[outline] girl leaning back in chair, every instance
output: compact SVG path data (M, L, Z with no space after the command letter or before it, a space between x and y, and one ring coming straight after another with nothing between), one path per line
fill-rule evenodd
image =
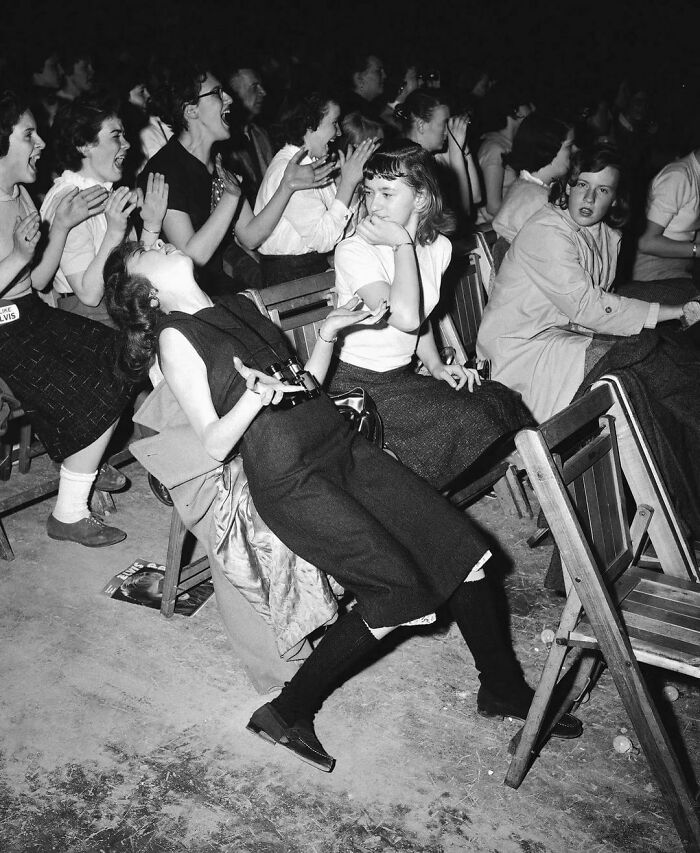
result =
M337 620L278 697L256 710L247 728L268 741L279 743L321 770L330 771L335 763L316 738L312 721L326 694L395 627L425 617L447 603L474 656L481 682L477 703L481 715L525 717L533 695L511 649L500 632L484 570L490 552L466 518L422 480L352 430L322 391L290 408L287 395L301 390L269 375L270 366L291 356L285 336L243 296L231 296L216 305L196 284L191 260L173 247L161 244L148 251L133 242L112 253L107 269L107 289L110 312L124 333L120 363L130 376L143 374L158 356L164 376L208 453L221 461L240 451L257 511L275 534L298 554L330 574L355 596L356 606ZM359 321L377 322L387 309L383 301L371 312L355 300L331 312L320 328L320 338L305 368L319 383L324 380L336 334ZM566 717L556 731L562 737L576 737L582 731L578 719Z

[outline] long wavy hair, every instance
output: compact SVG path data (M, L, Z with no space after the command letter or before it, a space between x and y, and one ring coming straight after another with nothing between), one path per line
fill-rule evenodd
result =
M573 188L582 173L597 173L609 166L617 170L619 174L619 179L615 199L603 221L612 228L619 229L624 227L629 220L630 214L629 193L626 172L621 155L618 149L610 145L595 145L585 149L579 150L574 157L571 172L567 182L569 188ZM568 208L568 191L556 192L553 186L554 195L550 195L550 201L564 210Z
M455 222L452 213L445 208L433 156L418 144L404 139L395 142L372 155L364 166L364 180L370 180L376 177L391 181L402 178L416 193L421 192L425 200L425 208L420 211L416 239L420 245L429 245L436 241L439 234L448 234L454 232Z
M158 303L153 305L153 285L145 276L130 273L126 265L140 244L130 240L115 248L109 255L104 267L105 297L107 311L120 329L116 353L116 368L129 381L137 381L144 378L153 362L157 351L157 325L163 314Z

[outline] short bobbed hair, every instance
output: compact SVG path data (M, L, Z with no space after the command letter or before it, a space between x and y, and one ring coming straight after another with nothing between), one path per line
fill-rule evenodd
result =
M524 169L530 172L534 172L550 164L556 157L570 130L569 126L563 122L535 112L530 115L523 120L515 135L510 153L504 155L504 162L517 172Z
M154 99L158 106L161 118L171 126L176 137L187 129L188 123L184 114L187 106L196 103L202 84L206 78L209 71L205 64L197 60L193 60L179 64L175 64L170 71L168 82L163 84L155 93Z
M608 167L616 169L620 175L615 200L603 221L612 228L620 229L628 222L630 214L629 193L627 183L627 177L622 158L618 149L609 145L596 145L578 151L574 158L570 175L568 181L568 188L573 188L582 173L597 173ZM568 192L561 194L558 198L553 200L562 209L566 209L568 205Z
M56 161L59 168L80 171L84 157L79 148L95 143L104 122L108 119L118 116L118 104L115 99L103 97L86 96L77 99L60 107L54 124L53 131Z
M316 130L332 104L338 103L334 97L328 93L320 92L313 92L299 98L282 114L276 129L276 135L281 143L302 146L307 132Z
M436 241L439 234L448 234L454 232L455 222L451 213L445 209L441 192L434 157L419 145L408 140L398 140L371 155L364 168L364 180L379 178L391 181L401 179L417 193L421 193L426 204L420 214L416 237L417 242L421 245L429 245Z
M0 94L0 157L6 156L9 150L9 143L10 137L15 127L24 113L30 110L30 106L27 98L23 95L10 90L6 90Z
M429 89L419 88L410 93L406 98L403 103L396 106L394 113L403 133L408 133L417 120L430 121L435 110L441 106L449 106L449 99L438 89Z

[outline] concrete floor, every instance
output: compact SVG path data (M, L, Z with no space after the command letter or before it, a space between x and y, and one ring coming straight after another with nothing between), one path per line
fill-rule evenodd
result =
M587 730L578 742L552 741L518 792L501 784L508 764L507 745L518 725L484 720L475 713L476 678L471 659L454 626L404 633L391 651L337 690L324 706L316 726L323 743L339 761L333 775L322 774L246 733L244 725L261 700L251 687L227 642L213 599L194 617L163 620L158 612L110 600L100 592L109 578L139 557L162 562L165 558L169 511L152 497L142 470L135 462L125 469L133 481L129 491L117 497L119 511L113 519L130 534L124 543L98 551L49 540L42 531L51 501L25 508L3 520L17 558L0 566L1 699L0 848L3 853L153 851L326 853L330 851L497 851L503 853L678 851L681 847L641 754L618 755L612 748L612 738L629 725L609 676L604 676L592 701L580 709ZM472 509L473 517L498 538L517 652L532 683L547 654L539 633L555 625L562 601L540 589L551 547L530 551L523 542L533 523L504 517L489 497ZM698 747L698 693L692 684L676 682L681 694L673 708L692 756Z

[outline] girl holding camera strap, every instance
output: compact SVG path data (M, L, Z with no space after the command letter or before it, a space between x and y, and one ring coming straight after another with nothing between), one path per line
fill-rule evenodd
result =
M531 421L518 396L498 383L483 381L477 371L458 364L443 365L430 324L430 315L440 299L441 279L451 259L451 244L443 234L451 226L450 218L444 211L431 155L418 145L404 140L372 156L365 167L364 189L367 217L359 224L356 235L342 242L335 252L336 286L341 302L356 294L372 309L383 299L389 303L389 313L382 322L367 328L363 323L343 331L339 348L339 363L332 378L331 391L360 385L372 396L383 419L385 441L402 462L439 489L460 475L493 444ZM414 354L423 362L430 376L417 375L413 368Z

